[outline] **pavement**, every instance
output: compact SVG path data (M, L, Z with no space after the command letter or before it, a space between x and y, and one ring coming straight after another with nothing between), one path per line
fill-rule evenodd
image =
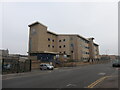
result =
M74 67L56 68L56 69L52 71L46 70L45 71L35 70L31 72L26 73L12 74L7 75L3 75L2 80L2 87L5 88L56 88L60 89L65 88L118 88L118 73L117 73L119 69L115 68L113 68L111 63L104 63L100 64L96 64L81 66Z

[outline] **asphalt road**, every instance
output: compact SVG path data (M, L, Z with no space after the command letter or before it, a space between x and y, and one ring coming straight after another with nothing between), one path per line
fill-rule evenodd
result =
M89 65L74 67L64 68L56 69L52 71L36 71L34 74L34 72L23 75L5 78L3 78L2 83L2 87L5 88L88 88L92 83L101 78L108 76L115 76L119 73L116 72L118 71L117 69L112 67L110 62L105 64L99 64ZM94 88L93 85L92 88ZM107 77L110 78L112 77ZM117 84L117 82L115 83ZM116 86L117 89L117 85Z

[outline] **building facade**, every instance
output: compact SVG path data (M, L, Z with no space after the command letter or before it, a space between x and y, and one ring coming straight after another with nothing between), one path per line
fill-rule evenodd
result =
M47 30L47 26L44 25L38 22L36 22L29 25L30 29L29 30L29 47L28 51L29 55L29 58L34 61L36 60L41 61L51 61L56 59L59 58L59 60L83 60L98 59L99 57L99 45L93 42L94 38L85 38L79 35L75 34L57 34Z

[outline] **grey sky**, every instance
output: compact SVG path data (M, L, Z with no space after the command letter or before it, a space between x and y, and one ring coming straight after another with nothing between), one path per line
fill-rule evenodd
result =
M25 3L4 3L3 5L3 9L2 16L3 14L2 22L3 30L2 35L3 39L2 46L3 49L7 49L7 47L10 51L10 53L14 53L27 54L28 44L28 39L29 35L28 24L30 24L34 22L34 21L38 21L46 25L50 31L58 33L63 33L78 34L83 36L87 38L91 37L95 37L95 42L99 44L100 46L100 54L107 54L105 53L112 54L117 54L118 52L118 20L117 3L103 2L87 2L67 3L63 2L63 3L48 2L44 3L40 2L34 3L26 2L28 3L23 2Z

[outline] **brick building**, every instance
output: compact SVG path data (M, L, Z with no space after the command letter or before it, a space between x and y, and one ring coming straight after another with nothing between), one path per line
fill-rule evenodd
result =
M63 60L81 60L79 61L83 60L98 59L99 57L99 45L93 42L94 38L86 38L81 36L77 34L57 34L47 30L47 26L44 25L38 22L36 22L29 25L30 29L29 30L29 49L28 54L29 52L29 57L33 62L38 61L51 61L57 58L62 61ZM65 58L67 59L64 59Z

